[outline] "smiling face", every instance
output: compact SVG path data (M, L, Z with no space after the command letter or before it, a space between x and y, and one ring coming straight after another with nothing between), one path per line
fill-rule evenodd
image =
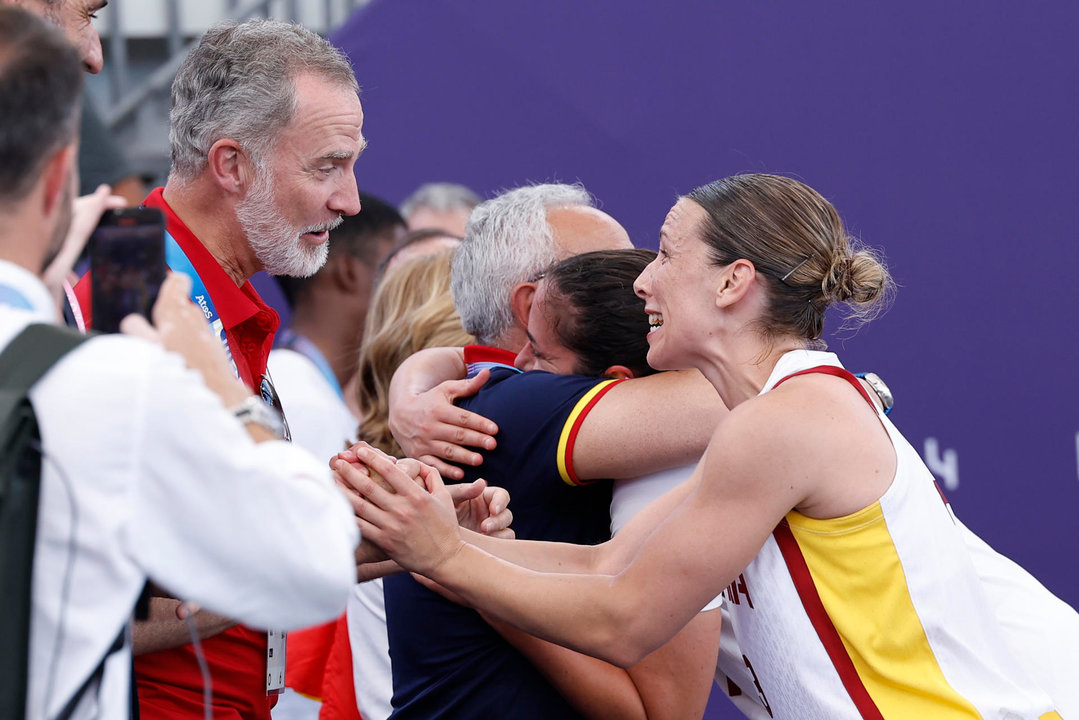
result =
M361 210L353 165L366 144L362 134L363 112L358 98L352 90L314 75L306 74L295 78L296 107L292 122L281 130L244 198L236 205L237 218L261 267L270 274L303 277L311 275L324 264L328 251L329 231L338 225L343 215L353 215Z
M669 212L661 229L658 256L645 269L633 285L637 295L645 300L645 310L650 319L648 363L657 370L678 369L698 366L696 360L713 324L716 312L715 302L719 276L722 270L709 259L706 245L700 237L700 228L706 217L706 212L699 204L682 198Z

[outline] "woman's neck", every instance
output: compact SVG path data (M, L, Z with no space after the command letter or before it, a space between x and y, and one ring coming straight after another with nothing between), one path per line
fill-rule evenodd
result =
M768 340L755 335L753 338L729 339L722 344L724 349L722 353L718 353L699 369L714 386L728 408L732 409L737 405L758 395L764 387L776 364L783 355L792 350L807 348L803 340L787 337Z

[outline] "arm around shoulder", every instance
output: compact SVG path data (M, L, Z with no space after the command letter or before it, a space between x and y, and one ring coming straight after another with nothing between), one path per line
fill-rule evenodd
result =
M573 463L578 476L584 479L635 477L697 461L704 451L716 427L727 414L727 409L711 384L696 369L659 373L622 382L610 390L590 411L581 425L574 448Z

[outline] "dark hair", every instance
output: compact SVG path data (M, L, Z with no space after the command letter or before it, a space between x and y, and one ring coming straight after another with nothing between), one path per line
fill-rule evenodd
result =
M643 249L628 249L590 252L570 257L556 264L544 273L548 297L562 304L564 311L559 313L553 329L563 346L579 357L575 373L599 377L611 365L624 365L639 377L655 372L648 364L646 358L648 350L647 336L649 327L643 300L634 293L633 283L656 255L654 251Z
M358 214L344 217L341 224L330 233L330 257L344 254L356 257L373 269L380 260L378 253L381 240L392 240L395 228L405 228L405 222L396 208L379 197L360 191L359 195L362 209ZM304 278L281 276L277 279L290 305L294 305L296 299L309 285L318 274Z
M849 317L858 324L874 317L895 286L887 270L872 250L859 248L857 242L847 235L835 207L812 188L792 178L762 174L746 174L725 178L697 188L685 196L705 209L707 216L700 229L712 261L721 267L742 258L751 261L764 280L771 302L760 322L762 332L769 337L792 335L820 344L825 311L834 301L850 304Z
M51 153L73 141L77 134L81 94L84 74L78 53L68 40L57 30L39 17L17 7L0 4L0 203L15 202L25 197L39 177Z

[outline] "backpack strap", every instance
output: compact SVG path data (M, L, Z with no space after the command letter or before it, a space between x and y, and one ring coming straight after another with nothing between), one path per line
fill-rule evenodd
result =
M31 324L12 340L0 355L0 389L6 392L17 392L25 395L33 384L43 375L64 355L89 337L69 328L45 324Z
M0 595L0 621L4 630L0 634L0 675L6 679L0 686L0 717L25 718L28 665L32 571L40 491L41 461L38 425L28 395L31 386L66 353L81 343L87 337L68 329L49 325L36 324L26 327L0 354L0 584L5 590Z

